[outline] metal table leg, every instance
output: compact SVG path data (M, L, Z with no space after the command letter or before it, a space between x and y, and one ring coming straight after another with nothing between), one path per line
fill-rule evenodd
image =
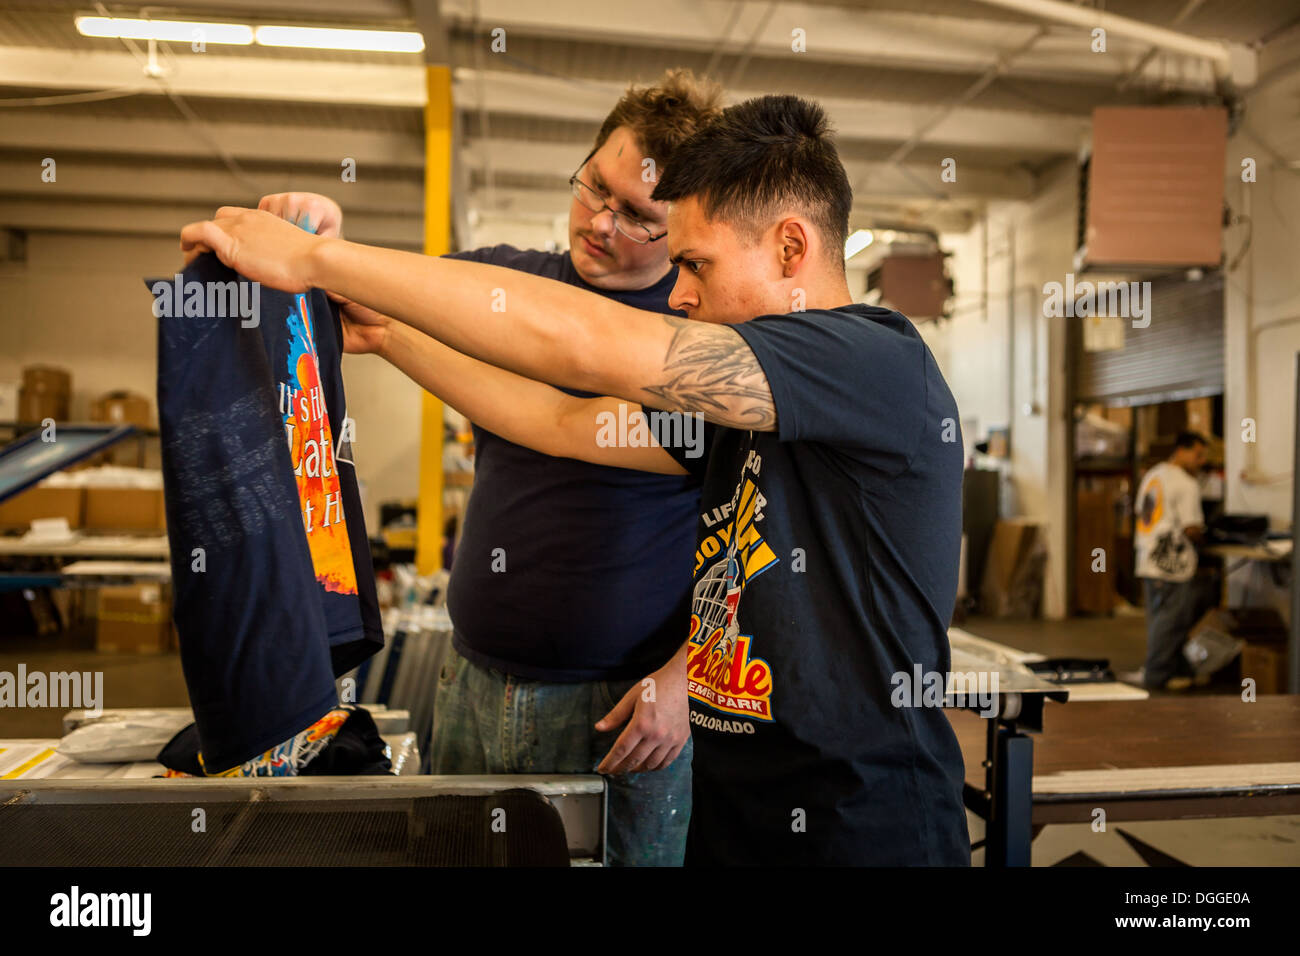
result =
M1028 735L1017 730L1014 725L1004 726L990 720L991 792L985 844L987 867L1029 866L1031 862L1033 742Z

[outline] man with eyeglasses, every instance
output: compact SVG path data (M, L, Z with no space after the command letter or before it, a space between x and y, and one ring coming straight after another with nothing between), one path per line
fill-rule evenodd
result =
M487 366L472 367L431 338L353 302L341 303L346 352L375 352L455 406L455 401L420 372L460 361L457 380L500 391L500 402L528 406L531 424L512 441L475 423L476 476L452 566L448 599L455 635L436 695L431 770L437 774L602 772L608 783L607 862L614 865L680 865L691 808L691 737L680 649L689 612L699 478L678 474L657 474L535 452L532 425L547 396L522 392ZM686 136L721 112L720 89L685 70L670 70L651 87L631 87L605 119L590 152L570 179L569 252L553 253L499 245L451 255L559 280L635 308L666 314L677 271L667 258L665 203L650 200L659 175ZM342 211L322 195L289 193L264 197L259 207L330 236L340 234Z

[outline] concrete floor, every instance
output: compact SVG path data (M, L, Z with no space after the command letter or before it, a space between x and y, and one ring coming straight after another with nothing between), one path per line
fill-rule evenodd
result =
M1195 865L1300 866L1300 816L1182 821L1162 821L1112 824L1105 833L1094 833L1088 825L1047 826L1034 841L1033 865L1104 865L1108 866ZM94 651L93 620L53 638L6 639L0 646L0 670L14 672L21 661L31 671L104 671L104 707L185 706L188 699L177 652L158 655L102 654ZM970 633L1020 649L1046 654L1107 658L1116 672L1135 670L1143 661L1146 629L1141 616L1050 621L971 618L960 625ZM58 737L61 733L62 709L0 709L0 737ZM972 841L983 838L983 822L968 814ZM1194 693L1236 692L1231 685L1205 688ZM983 865L982 848L972 856L976 865Z

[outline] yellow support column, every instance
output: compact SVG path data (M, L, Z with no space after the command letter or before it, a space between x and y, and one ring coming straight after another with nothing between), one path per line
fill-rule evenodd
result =
M425 112L426 158L425 172L424 251L426 255L442 255L450 251L451 179L453 114L451 70L447 65L427 64L426 69L427 102ZM418 574L429 574L442 567L443 519L443 469L444 415L442 402L427 392L422 393L422 414L416 562Z

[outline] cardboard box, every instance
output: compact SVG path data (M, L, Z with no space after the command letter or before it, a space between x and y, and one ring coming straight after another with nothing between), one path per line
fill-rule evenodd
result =
M989 546L981 590L981 606L984 613L999 616L1034 616L1043 573L1043 556L1040 544L1040 524L1032 519L1016 518L998 520Z
M1127 428L1132 428L1134 419L1133 410L1132 406L1107 406L1103 408L1103 415L1110 422L1121 425Z
M34 394L58 394L66 396L71 395L71 381L69 372L60 368L49 366L29 366L23 370L22 386Z
M119 424L131 424L143 428L152 427L152 415L151 404L148 398L125 391L115 391L102 396L91 404L90 416L92 421Z
M84 519L84 496L82 487L46 487L38 485L24 491L0 504L0 527L27 529L35 519L64 517L70 528L80 528Z
M34 392L24 385L20 390L18 405L18 421L26 423L40 423L48 418L58 422L68 420L70 403L68 395L46 392Z
M1241 607L1237 608L1213 608L1206 612L1189 631L1192 637L1206 630L1210 630L1257 645L1273 644L1285 645L1288 639L1288 631L1285 623L1276 609L1268 607Z
M1203 397L1186 401L1186 428L1198 432L1203 436L1208 436L1212 434L1213 418L1213 397Z
M1241 651L1241 675L1243 679L1250 678L1256 682L1255 690L1257 694L1278 694L1287 693L1287 649L1286 645L1247 643Z
M171 604L161 585L155 584L99 588L96 650L104 652L161 654L170 649L172 631Z
M0 422L14 422L19 420L19 384L15 382L0 382Z
M164 495L162 489L108 488L87 487L85 491L84 527L91 530L132 531L159 531L165 529Z
M29 366L23 370L18 403L18 420L24 422L41 422L48 417L61 422L69 418L71 387L70 374L64 369L48 366Z

